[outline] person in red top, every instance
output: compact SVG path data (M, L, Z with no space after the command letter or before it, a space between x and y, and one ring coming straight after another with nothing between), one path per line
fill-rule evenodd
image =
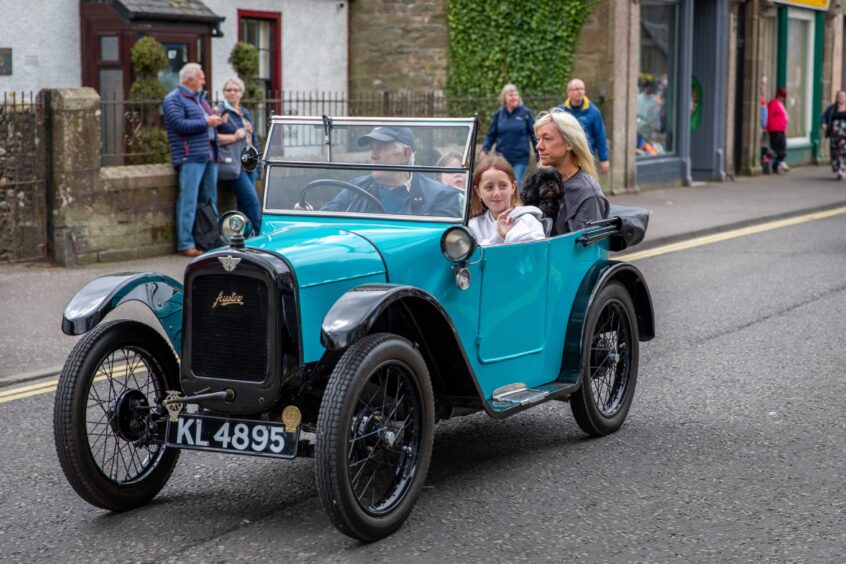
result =
M776 91L775 97L768 103L767 110L767 118L766 129L768 133L770 142L770 147L776 155L772 162L772 171L777 174L783 171L787 171L788 167L784 161L786 157L786 131L789 118L784 103L787 95L785 87L779 87Z

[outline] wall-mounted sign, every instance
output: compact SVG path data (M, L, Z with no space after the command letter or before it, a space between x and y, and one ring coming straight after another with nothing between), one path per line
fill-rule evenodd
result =
M782 4L818 10L828 10L830 2L830 0L773 0L776 2Z
M12 48L0 48L0 75L12 75Z

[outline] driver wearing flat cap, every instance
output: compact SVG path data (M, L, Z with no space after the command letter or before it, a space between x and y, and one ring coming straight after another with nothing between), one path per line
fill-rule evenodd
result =
M377 199L389 214L455 217L461 215L458 191L421 174L401 171L374 170L370 175L354 178L350 183L363 189ZM358 146L370 146L370 160L371 164L396 165L413 165L416 142L410 129L401 127L390 127L379 126L358 139ZM344 211L364 213L382 213L369 199L347 188L321 208L327 211Z

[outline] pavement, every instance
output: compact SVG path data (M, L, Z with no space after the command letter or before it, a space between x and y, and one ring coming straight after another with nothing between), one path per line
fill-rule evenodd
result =
M650 210L650 221L645 240L633 250L639 251L697 237L838 207L846 206L846 182L836 182L828 166L797 167L786 175L747 177L724 183L698 183L690 187L674 187L609 197L614 204L643 207ZM63 335L60 329L62 313L66 304L79 288L92 279L109 273L155 271L180 279L189 260L177 254L147 259L70 268L57 267L44 263L0 264L0 357L0 387L55 375L77 339ZM141 304L132 303L120 308L121 316L151 322L155 319Z

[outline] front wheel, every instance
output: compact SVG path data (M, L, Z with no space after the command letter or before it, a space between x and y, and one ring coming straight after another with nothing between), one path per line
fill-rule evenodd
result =
M66 477L76 492L92 505L114 511L124 511L144 505L157 494L167 481L177 461L179 450L166 448L157 437L163 435L162 423L155 421L151 409L164 399L167 390L177 390L178 368L176 358L166 341L153 329L136 321L120 320L100 325L80 340L67 360L60 376L54 407L54 436L58 457Z
M582 354L583 369L581 387L571 398L571 409L578 425L585 432L594 436L603 436L614 432L623 424L632 403L638 371L639 339L633 303L627 289L617 282L612 282L603 288L596 297L587 318Z
M433 436L433 394L425 361L411 343L403 338L388 334L374 334L363 338L346 351L332 373L320 407L317 426L316 475L319 494L325 509L333 524L343 533L363 541L373 541L389 535L399 528L411 512L426 476L431 456Z

